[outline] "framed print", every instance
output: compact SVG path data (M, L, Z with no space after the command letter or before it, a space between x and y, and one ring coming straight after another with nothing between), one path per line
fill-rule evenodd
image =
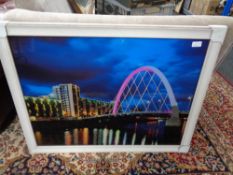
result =
M126 151L145 151L156 152L160 151L175 152L188 152L190 143L215 62L226 32L226 26L205 26L199 27L177 26L93 24L75 24L59 23L53 24L43 23L7 22L1 26L3 33L1 40L0 56L17 110L20 121L29 149L32 153L45 152Z

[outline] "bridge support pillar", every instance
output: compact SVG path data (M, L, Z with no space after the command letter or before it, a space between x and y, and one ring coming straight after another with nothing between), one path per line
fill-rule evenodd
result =
M179 110L177 106L172 106L172 113L171 118L166 121L166 126L180 126L181 124L181 122L179 116Z

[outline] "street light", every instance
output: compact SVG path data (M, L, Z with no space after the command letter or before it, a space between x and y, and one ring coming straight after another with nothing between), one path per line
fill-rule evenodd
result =
M189 102L188 107L189 109L191 107L192 97L193 96L189 96L188 98Z

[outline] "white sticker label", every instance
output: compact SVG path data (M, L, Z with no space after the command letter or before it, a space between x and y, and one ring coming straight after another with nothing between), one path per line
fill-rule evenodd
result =
M202 41L193 41L192 43L192 47L197 48L197 47L201 47L202 45Z

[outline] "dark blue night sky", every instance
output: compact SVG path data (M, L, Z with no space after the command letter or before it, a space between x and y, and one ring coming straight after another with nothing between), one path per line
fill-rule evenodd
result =
M134 70L142 66L153 66L162 71L169 81L171 85L181 110L189 110L188 105L187 97L194 95L195 90L200 71L204 60L209 41L207 40L198 40L202 42L202 46L197 48L192 48L192 42L196 40L174 39L156 39L134 38L67 38L59 37L55 38L47 37L11 37L10 42L23 91L25 96L36 96L47 95L52 92L52 86L63 83L75 83L81 88L81 97L88 97L110 101L114 99L121 85L126 77Z

